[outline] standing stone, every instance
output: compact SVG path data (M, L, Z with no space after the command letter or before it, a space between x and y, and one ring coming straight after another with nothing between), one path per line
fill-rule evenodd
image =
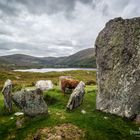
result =
M107 112L118 115L124 117L130 118L140 113L140 18L127 19L125 20L121 18L118 18L111 20L107 23L105 28L100 32L95 43L96 49L97 72L98 92L96 102L96 107L97 109L102 111Z
M7 79L2 90L2 94L4 95L4 107L10 111L11 113L12 109L12 81L8 79L8 81Z
M36 90L27 91L25 90L19 91L15 93L14 92L13 99L13 100L17 106L21 108L24 113L25 114L29 116L34 116L46 114L48 113L47 105L43 98L43 94L41 90L40 89L36 89Z
M67 105L67 109L71 110L81 105L83 101L83 99L85 92L85 88L84 90L85 86L85 83L81 81L78 85L74 90L70 97Z
M40 80L38 81L37 81L35 86L41 90L43 91L48 90L53 88L53 84L51 80Z
M70 95L75 88L76 88L79 83L79 82L80 81L76 80L70 76L62 76L60 77L59 78L59 83L60 89L61 89L63 93L70 93Z

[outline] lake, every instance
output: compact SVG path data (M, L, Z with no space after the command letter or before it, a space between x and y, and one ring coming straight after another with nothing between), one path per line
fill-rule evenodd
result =
M13 71L27 72L36 72L40 73L53 72L61 72L66 71L79 70L85 70L92 71L96 71L96 68L43 68L41 69L23 69L15 70Z

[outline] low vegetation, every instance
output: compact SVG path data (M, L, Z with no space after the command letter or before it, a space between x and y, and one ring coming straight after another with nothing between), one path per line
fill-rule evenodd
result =
M16 123L17 117L13 114L20 110L14 105L12 113L9 113L4 110L3 103L3 97L0 93L0 139L5 140L12 139L16 140L20 140L29 139L34 137L38 129L49 127L53 127L61 124L71 124L76 126L85 132L85 140L123 140L121 139L128 140L137 139L136 135L130 135L130 130L138 130L138 126L129 120L119 117L101 112L96 110L95 108L96 90L96 86L93 81L96 81L96 73L92 71L77 71L63 72L39 73L27 73L8 71L10 72L2 71L0 73L1 82L0 80L0 86L2 89L3 82L8 78L14 81L14 89L15 91L24 87L29 86L33 86L35 81L42 79L48 79L52 80L55 85L54 89L44 92L44 98L48 106L49 116L40 116L33 118L24 117L25 122L21 128L16 128ZM71 111L66 111L66 106L69 96L70 95L63 95L58 86L58 77L64 75L69 75L73 76L79 80L82 80L89 83L88 84L85 89L86 91L83 104L75 110ZM92 82L89 82L88 81L92 80Z
M56 85L58 85L59 81L58 80L60 76L71 76L76 78L76 79L84 81L85 83L91 81L91 80L95 82L94 83L96 82L96 75L95 71L79 71L81 70L73 71L57 72L41 73L22 72L18 72L10 71L0 70L0 89L2 89L2 87L6 79L11 79L14 83L14 90L18 90L22 88L27 87L34 86L35 82L39 80L52 80L52 82Z

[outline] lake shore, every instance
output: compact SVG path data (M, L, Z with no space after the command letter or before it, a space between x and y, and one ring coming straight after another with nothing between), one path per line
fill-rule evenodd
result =
M53 72L60 72L69 71L82 70L91 71L95 71L98 69L94 68L43 68L39 69L23 69L13 70L16 72L35 72L40 73Z

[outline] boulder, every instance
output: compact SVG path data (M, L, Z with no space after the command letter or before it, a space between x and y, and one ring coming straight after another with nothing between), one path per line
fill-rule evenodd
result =
M126 19L118 18L114 18L116 19L111 20L107 23L105 27L99 34L96 40L95 47L96 45L96 50L97 72L98 92L97 96L96 101L96 107L97 109L102 111L107 112L118 115L119 116L130 118L140 113L140 18Z
M35 86L41 90L43 91L48 90L53 88L53 84L51 80L40 80L36 82Z
M46 114L48 113L48 110L47 105L43 98L43 94L41 90L39 89L35 89L37 90L25 91L27 90L22 90L15 93L14 92L13 99L13 100L17 106L21 108L25 115L30 116L32 116L30 117L39 115Z
M12 81L10 79L6 80L6 82L4 84L4 86L2 90L2 94L4 95L4 107L10 111L11 113L12 109Z
M60 89L61 89L63 93L72 93L72 91L76 88L79 83L79 82L80 81L76 80L70 76L63 76L59 77L59 83Z
M69 100L67 104L67 109L71 110L81 105L83 101L83 99L85 92L85 88L84 90L85 86L85 83L81 81L78 85L74 90L72 94L70 96Z

